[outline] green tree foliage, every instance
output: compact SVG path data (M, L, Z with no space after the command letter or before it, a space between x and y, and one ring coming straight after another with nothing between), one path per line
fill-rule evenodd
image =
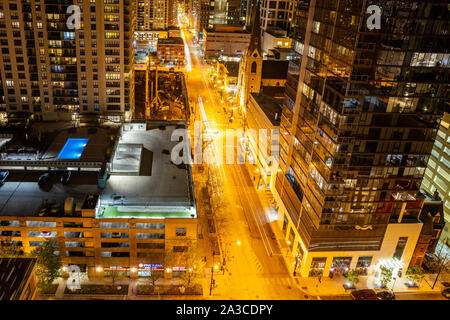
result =
M350 270L349 270L345 276L346 280L351 284L353 285L359 283L359 272L354 269Z
M381 271L380 276L380 281L384 288L385 287L386 287L388 283L390 283L392 280L393 276L393 272L392 268L389 268L382 266L380 268Z
M0 253L0 257L8 258L19 257L23 257L21 247L15 246L11 241L7 240L3 240L2 242L1 240Z
M55 279L60 276L60 271L62 264L61 257L54 254L54 248L50 242L47 241L42 243L42 245L31 252L31 256L37 258L37 270L36 274L38 279L38 287L42 290L48 290Z
M423 275L423 271L421 267L420 266L416 266L411 268L411 267L407 269L406 275L407 279L417 285L418 281L419 281L422 279Z

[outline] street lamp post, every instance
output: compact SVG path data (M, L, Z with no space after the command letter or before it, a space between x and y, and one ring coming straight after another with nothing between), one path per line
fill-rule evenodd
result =
M212 289L214 281L213 275L214 273L214 267L211 267L211 273L210 286L210 290L209 294L211 297L212 293Z

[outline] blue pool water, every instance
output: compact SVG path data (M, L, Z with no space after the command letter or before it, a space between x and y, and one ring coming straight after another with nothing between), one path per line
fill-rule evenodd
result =
M88 142L88 139L82 138L69 138L66 142L64 146L61 151L57 157L57 159L79 159Z

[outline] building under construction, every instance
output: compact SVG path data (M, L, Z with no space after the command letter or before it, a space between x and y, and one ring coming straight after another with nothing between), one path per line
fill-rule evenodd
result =
M166 71L154 70L136 71L135 76L135 98L136 102L135 117L137 119L166 120L181 120L189 122L190 114L184 75L182 72Z

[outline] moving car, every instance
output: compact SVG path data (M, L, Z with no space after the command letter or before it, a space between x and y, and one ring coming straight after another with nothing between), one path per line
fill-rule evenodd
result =
M38 180L38 184L39 186L43 186L49 181L50 177L50 173L45 173L41 175Z
M4 184L6 180L9 175L9 171L5 170L7 171L1 171L0 174L0 184Z
M450 288L446 288L448 289L444 289L441 293L446 299L450 299Z
M71 175L71 171L69 170L65 170L61 176L61 183L64 184L68 184L70 180Z
M365 289L361 290L355 290L350 293L352 300L379 300L379 299L375 291L371 289Z
M381 300L395 300L396 298L395 293L389 290L382 290L384 291L379 291L376 293L377 297Z

